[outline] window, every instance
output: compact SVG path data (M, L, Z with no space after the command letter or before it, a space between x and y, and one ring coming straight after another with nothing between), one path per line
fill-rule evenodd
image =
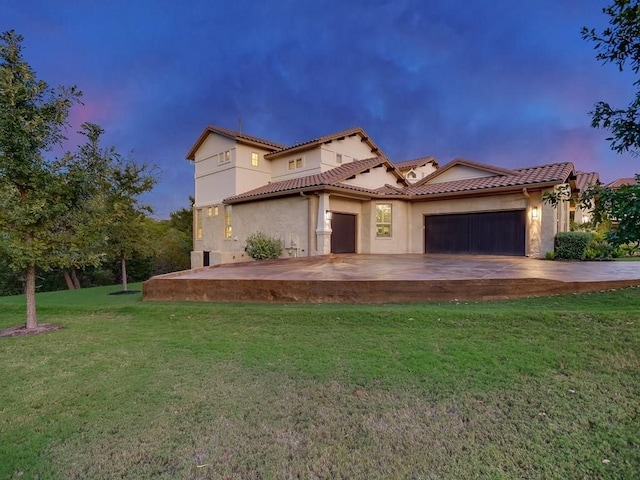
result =
M217 205L215 206L211 206L207 208L207 217L218 216L218 207Z
M211 217L213 214L213 207L208 207L207 210L207 217Z
M219 212L219 208L217 205L213 207L213 214L214 216L218 216Z
M342 154L337 153L336 156L336 162L337 164L341 164L342 162Z
M258 167L259 165L259 154L255 152L252 152L251 155L251 165L255 167Z
M203 213L202 209L197 209L196 212L196 239L200 240L203 236L202 224L203 222Z
M416 175L415 171L412 170L407 173L407 178L414 179L416 179L417 175Z
M288 161L288 170L290 170L299 169L303 167L303 157L302 159L301 157L296 159Z
M392 204L376 204L376 237L391 237L392 231Z
M231 239L232 237L232 217L231 206L229 205L225 205L225 217L224 221L225 223L224 234L224 238L227 239Z
M223 164L227 163L231 161L231 152L230 150L226 150L218 155L218 164Z

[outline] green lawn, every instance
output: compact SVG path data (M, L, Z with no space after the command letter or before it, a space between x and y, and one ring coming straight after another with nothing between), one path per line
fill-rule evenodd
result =
M390 478L435 479L637 478L640 467L640 289L571 296L496 302L404 305L271 305L143 303L137 295L107 295L115 287L38 294L39 321L64 325L62 330L29 337L0 339L0 479L107 479L122 478L185 479ZM0 297L0 329L23 323L23 297Z

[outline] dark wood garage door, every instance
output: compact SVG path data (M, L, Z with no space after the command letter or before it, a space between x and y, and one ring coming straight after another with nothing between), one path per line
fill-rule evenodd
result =
M514 211L505 211L459 214L425 216L425 253L459 253L505 255L525 255L525 242L526 218L524 209Z
M331 239L331 253L356 253L356 215L339 213L332 213L331 226L332 230Z

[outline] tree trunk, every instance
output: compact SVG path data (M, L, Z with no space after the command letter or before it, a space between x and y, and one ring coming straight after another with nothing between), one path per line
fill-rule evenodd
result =
M126 261L123 255L121 258L121 265L122 281L123 291L128 291L127 279L126 266Z
M81 285L77 275L77 269L74 265L71 269L71 276L73 283L75 289L81 289Z
M67 287L70 291L71 290L76 288L69 274L66 269L62 269L63 276Z
M33 329L37 327L36 304L35 290L36 284L36 269L35 265L29 265L26 270L25 279L26 309L26 329Z

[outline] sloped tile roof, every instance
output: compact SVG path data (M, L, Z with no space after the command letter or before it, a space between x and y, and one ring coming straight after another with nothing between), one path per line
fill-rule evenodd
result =
M608 184L607 186L605 187L614 189L619 188L624 185L632 185L636 183L636 182L635 178L619 178Z
M240 142L243 141L260 145L272 150L280 150L288 147L285 145L261 138L246 134L242 132L223 128L217 126L209 125L204 130L194 145L188 153L186 157L189 160L194 160L196 152L210 133L217 133L228 137Z
M596 172L582 172L578 171L580 172L576 172L576 186L579 191L583 191L591 184L597 184L599 180L599 174Z
M396 167L401 170L414 168L426 165L428 163L432 163L436 166L438 166L438 162L436 161L435 157L431 156L422 157L410 160L399 162L393 162Z
M228 198L223 201L226 203L239 203L244 200L255 199L274 196L281 194L293 193L315 187L333 187L366 193L372 195L376 194L376 190L369 189L343 183L342 182L353 176L361 173L367 170L384 164L395 170L398 179L402 179L400 172L384 157L375 157L371 158L347 163L325 172L317 174L285 180L268 184L249 191ZM390 194L399 194L395 190Z
M574 172L573 163L566 162L512 170L506 170L512 173L497 174L492 176L436 183L426 183L422 181L406 188L412 196L442 195L496 189L503 189L511 187L524 187L537 184L544 184L563 183L570 179Z
M457 166L461 165L485 171L488 173L499 174L513 175L517 172L513 170L503 168L492 165L485 164L465 159L457 158L431 173L431 174L416 183L415 186L419 186L430 182L445 172Z
M373 154L380 156L385 156L381 150L366 133L361 127L355 127L335 133L319 137L306 141L297 143L289 147L285 147L269 154L265 155L265 158L275 158L279 156L295 152L309 149L319 145L346 137L355 135L359 135L369 146Z

